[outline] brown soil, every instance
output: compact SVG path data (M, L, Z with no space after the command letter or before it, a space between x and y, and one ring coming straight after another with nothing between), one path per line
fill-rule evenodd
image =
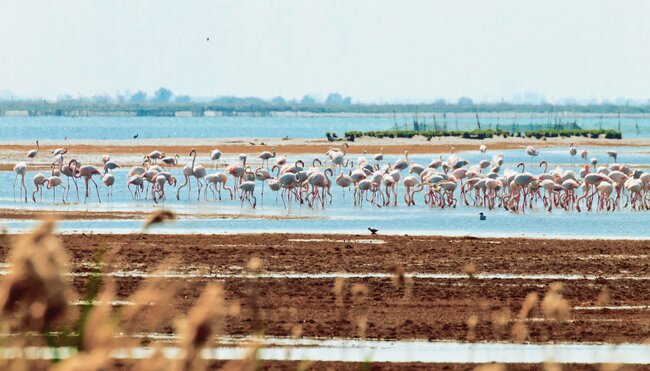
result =
M648 276L650 271L647 243L643 241L590 241L384 236L377 236L386 244L368 244L355 241L369 236L264 234L258 235L63 235L62 239L69 253L72 272L87 272L104 250L120 250L106 270L135 270L153 272L167 260L165 271L209 273L242 273L247 261L254 256L263 260L263 271L320 273L327 272L391 272L396 265L403 266L406 272L433 273L460 273L467 263L474 263L477 272L533 274L537 273ZM527 279L493 280L468 278L462 279L414 279L412 284L401 286L388 278L349 279L345 280L343 307L336 307L333 279L249 279L175 278L164 279L165 285L175 291L175 301L169 304L169 314L186 313L208 282L223 281L227 301L241 303L241 315L227 319L224 333L242 335L253 333L253 307L249 293L254 287L265 334L282 336L289 335L293 326L300 326L304 336L353 337L359 335L357 323L360 317L367 317L367 338L405 339L510 340L514 320L503 328L495 327L493 320L495 313L506 307L516 317L527 294L537 291L542 299L552 281ZM543 321L544 315L538 307L531 315L539 321L528 321L529 341L580 341L641 342L650 337L650 319L647 309L621 310L572 310L570 322ZM650 280L602 279L564 281L563 294L572 307L594 305L605 287L610 293L609 305L650 305ZM118 299L125 300L145 281L140 278L115 278ZM356 300L349 291L355 282L368 286L368 298ZM83 296L89 278L76 277L71 280L77 292ZM474 337L468 333L467 319L474 314L479 318ZM165 323L157 328L141 328L143 332L171 331L173 323ZM5 261L11 236L0 243L0 258ZM290 241L295 239L323 239L327 241Z

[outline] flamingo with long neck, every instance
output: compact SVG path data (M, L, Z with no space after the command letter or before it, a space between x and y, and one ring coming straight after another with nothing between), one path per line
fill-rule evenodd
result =
M27 189L25 183L25 178L27 170L27 166L24 162L20 162L15 165L13 169L16 174L13 187L14 193L14 201L16 200L15 193L16 186L16 182L19 176L21 177L21 184L19 185L21 192L20 196L22 199L24 193L24 202L27 202Z
M84 178L85 184L85 199L84 203L87 202L90 193L89 186L89 182L91 182L95 185L98 199L98 202L101 203L100 195L97 184L93 178L93 175L100 175L101 177L101 172L95 166L89 165L84 165L78 168L78 162L73 158L69 163L69 165L73 171L74 177L77 178Z

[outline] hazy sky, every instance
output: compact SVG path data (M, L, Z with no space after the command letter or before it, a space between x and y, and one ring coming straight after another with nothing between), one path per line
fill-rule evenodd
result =
M334 90L364 101L455 99L462 94L480 100L499 100L529 91L540 93L552 100L565 97L611 99L621 96L637 99L650 99L650 1L504 0L446 1L329 1L307 0L286 1L152 0L1 0L0 5L0 91L9 90L18 95L54 98L60 94L87 95L143 90L151 92L163 85L176 93L197 96L271 96L298 97L308 93L323 96Z

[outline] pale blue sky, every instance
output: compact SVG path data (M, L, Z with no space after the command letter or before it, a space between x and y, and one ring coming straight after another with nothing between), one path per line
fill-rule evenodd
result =
M307 93L321 95L334 91L365 101L412 101L469 96L479 100L499 100L529 91L537 92L552 100L566 97L603 99L623 96L635 99L650 99L650 1L507 0L443 1L309 1L127 0L1 0L0 5L0 91L9 90L20 96L89 95L143 89L151 92L163 85L177 93L198 96L226 95L297 98Z

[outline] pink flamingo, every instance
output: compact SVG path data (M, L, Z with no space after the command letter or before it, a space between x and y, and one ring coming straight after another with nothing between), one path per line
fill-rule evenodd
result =
M36 144L37 148L32 150L28 151L27 156L27 158L31 160L33 165L33 160L37 155L40 148L39 146L39 142L40 141L36 140Z
M21 183L19 186L21 190L20 198L23 198L23 191L24 189L24 199L27 203L27 189L25 185L25 178L27 169L27 165L23 162L18 162L13 168L13 170L16 174L13 187L14 193L14 202L16 199L15 194L16 182L19 175L21 178Z
M139 199L141 193L144 189L144 183L143 178L139 175L132 175L127 182L127 187L129 190L133 199ZM131 189L131 185L135 185L135 194L133 193Z
M271 151L265 151L259 154L257 157L262 160L262 165L263 167L266 162L267 169L268 167L268 163L269 159L273 158L276 156L276 152L274 147L272 147Z
M99 203L101 203L101 200L97 184L93 178L93 175L100 175L101 177L101 172L95 166L89 165L84 165L78 168L78 163L74 158L69 162L69 166L73 169L75 178L84 178L85 184L85 199L84 203L87 202L87 197L88 199L90 193L89 188L89 182L91 182L95 185L98 199Z
M55 202L56 188L57 186L61 186L64 182L60 177L56 176L52 176L45 180L46 183L47 181L47 189L52 189L53 191L53 202ZM65 193L63 190L62 195L62 202L66 204L65 197Z
M35 187L34 192L33 190L32 196L33 202L36 202L35 194L39 192L40 190L40 199L42 203L42 190L43 184L47 178L44 174L40 173L39 173L34 176L33 180Z

